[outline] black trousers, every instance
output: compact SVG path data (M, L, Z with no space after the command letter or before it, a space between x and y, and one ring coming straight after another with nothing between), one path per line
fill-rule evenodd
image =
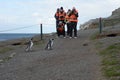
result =
M74 37L77 37L77 22L71 22L70 25L70 37L72 37L73 36L73 32L74 30Z
M67 23L67 35L70 36L70 23Z
M56 31L59 26L59 20L56 20Z

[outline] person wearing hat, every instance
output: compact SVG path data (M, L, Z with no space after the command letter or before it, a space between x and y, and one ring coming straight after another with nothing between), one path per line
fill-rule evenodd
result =
M70 15L70 38L72 38L73 30L74 32L74 38L77 38L77 28L78 16L78 12L75 8L74 6L73 8Z
M66 14L66 13L63 8L64 7L60 7L59 17L59 21L60 21L64 22Z

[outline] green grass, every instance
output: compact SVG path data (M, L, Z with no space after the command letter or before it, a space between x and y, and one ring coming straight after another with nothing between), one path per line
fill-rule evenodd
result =
M117 66L113 66L109 67L111 66L107 67L109 66L103 68L103 69L105 76L109 77L113 77L120 76L120 66L116 65Z
M1 47L0 50L0 54L3 53L7 52L14 49L10 47Z
M116 44L110 46L100 52L100 55L104 58L102 59L102 63L103 69L102 67L103 73L104 75L109 78L116 77L120 77L120 43L116 43Z
M13 48L9 47L0 47L0 53L1 55L9 51L13 50ZM11 57L7 56L9 57L6 57L2 59L1 59L0 63L6 62L7 61L11 59Z
M102 65L107 66L111 65L115 65L119 63L119 62L116 58L112 58L108 59L110 58L106 58L102 60Z

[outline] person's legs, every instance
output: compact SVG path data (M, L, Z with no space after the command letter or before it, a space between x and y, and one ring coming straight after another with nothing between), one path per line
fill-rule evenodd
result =
M73 26L74 30L74 37L77 37L77 22L74 22L74 28Z
M56 24L56 32L58 35L58 33L59 21L57 19Z
M69 37L70 33L70 23L67 23L67 34Z
M63 27L63 35L65 38L65 27Z
M69 27L70 31L70 37L72 37L74 24L72 21L70 24L70 29Z
M58 33L57 34L59 38L60 36L60 31L58 29Z

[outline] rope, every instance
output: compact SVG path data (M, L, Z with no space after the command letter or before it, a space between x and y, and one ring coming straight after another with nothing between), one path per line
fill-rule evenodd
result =
M27 26L15 28L10 29L2 30L0 32L5 32L18 30L28 28L38 25L39 24L34 24L36 25Z

